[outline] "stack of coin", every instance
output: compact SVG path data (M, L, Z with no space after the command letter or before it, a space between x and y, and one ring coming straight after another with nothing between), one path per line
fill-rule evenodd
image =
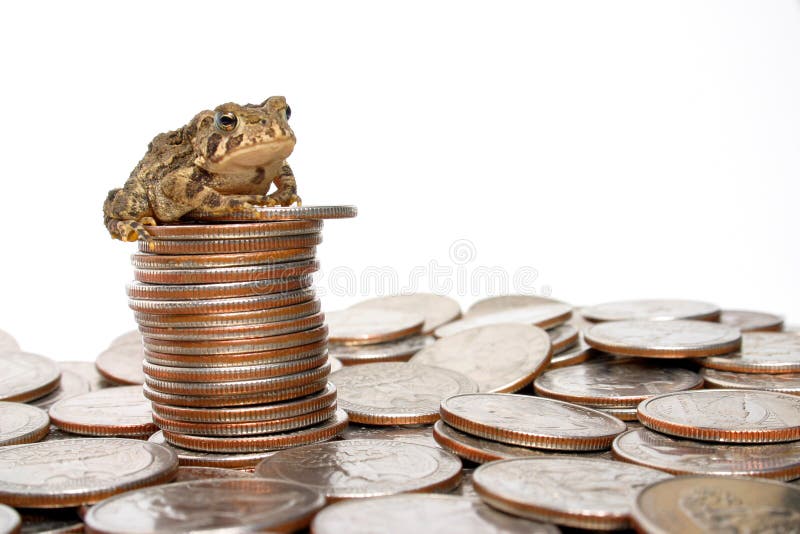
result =
M139 252L132 257L135 281L126 288L144 344L144 394L152 403L153 418L167 444L184 449L213 453L250 453L267 451L329 439L340 433L347 422L346 414L337 410L336 391L327 381L330 370L327 351L328 327L312 285L312 274L319 268L315 248L321 241L322 218L355 216L355 208L307 208L276 209L268 215L277 219L229 224L180 224L148 227L149 238L139 240Z

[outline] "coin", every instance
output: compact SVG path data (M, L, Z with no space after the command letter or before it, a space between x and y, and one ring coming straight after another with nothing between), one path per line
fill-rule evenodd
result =
M550 338L546 331L534 326L519 324L493 324L464 331L438 340L432 345L422 350L412 357L410 362L450 369L461 373L475 381L482 392L509 392L518 391L530 383L549 363L551 356Z
M707 388L740 389L774 391L796 395L800 395L800 373L785 373L777 374L755 373L738 373L708 369L702 369L701 373Z
M76 396L91 391L90 383L82 376L70 371L63 369L59 362L59 368L61 368L61 377L59 386L56 390L49 394L33 401L29 401L30 404L46 411L51 406L60 400Z
M800 488L788 484L766 480L692 476L665 480L643 489L636 497L632 504L632 521L638 531L653 534L679 532L683 534L714 532L796 532L800 521Z
M719 321L724 324L738 328L743 332L768 331L781 331L783 327L783 318L777 315L762 312L743 310L722 310Z
M96 436L116 436L139 435L155 432L158 428L153 424L150 403L143 395L141 386L124 386L87 393L59 401L50 408L50 417L53 423L63 430L78 434Z
M504 311L516 308L525 308L533 306L555 304L564 304L563 302L552 298L534 295L500 295L479 300L472 304L468 309L467 315L476 315L482 313L495 313L500 311Z
M196 396L162 393L151 389L145 384L143 390L145 397L154 402L164 404L187 407L226 407L256 405L289 400L317 393L325 388L327 383L327 377L306 384L270 391L246 394L213 396Z
M309 301L315 298L315 291L310 288L297 289L299 290L280 293L261 294L256 296L186 300L163 300L129 299L129 307L136 312L155 314L203 314L241 312L276 308Z
M115 338L110 344L110 346L124 345L131 344L137 344L141 345L142 339L141 335L138 330L133 330L125 333Z
M142 368L144 357L142 343L115 344L97 356L95 363L97 371L105 378L115 384L130 385L139 385L144 383L144 373Z
M288 334L322 326L325 318L324 314L319 313L305 317L284 321L279 321L253 325L229 326L215 327L217 326L189 328L157 327L140 326L141 333L149 339L160 339L174 341L206 341L242 339Z
M286 348L248 353L193 355L187 355L171 354L155 352L145 349L145 360L151 364L172 367L201 368L237 367L285 362L315 357L325 352L327 343L324 338L315 342Z
M433 436L431 425L376 426L355 424L351 423L342 434L341 438L345 440L376 439L380 440L399 441L432 447L439 447Z
M746 476L788 480L800 477L800 441L762 445L728 445L675 438L643 428L626 431L617 437L612 446L615 457L625 461L657 469L678 475L702 474L720 476Z
M630 502L639 491L653 483L671 477L663 472L643 467L609 460L568 457L532 457L494 462L482 465L473 473L473 485L483 500L493 507L508 513L537 520L550 521L571 527L602 530L629 528Z
M4 331L0 330L0 351L19 351L19 345L15 338L8 333Z
M360 310L351 308L336 311L326 314L330 331L329 341L336 343L357 344L368 344L385 342L419 334L423 326L425 319L423 314L381 309Z
M599 411L606 414L611 415L623 421L627 422L634 421L634 422L638 421L638 413L636 407L606 407L602 408L595 408Z
M550 399L520 395L479 393L454 396L442 401L440 413L443 421L461 431L476 436L513 445L559 450L598 450L608 448L616 435L626 430L625 424L618 419L589 408Z
M332 500L373 497L409 492L446 491L456 486L460 480L461 462L457 457L440 449L398 441L372 440L345 440L283 450L263 461L256 469L257 476L297 482L319 490Z
M584 341L579 340L576 346L568 349L558 354L554 354L551 358L550 362L546 370L556 369L578 364L586 361L590 358L593 351Z
M206 284L277 280L303 276L316 272L319 268L319 262L315 259L302 261L251 266L210 268L190 269L134 269L134 279L142 283L165 284Z
M764 391L712 389L665 394L645 400L638 407L638 418L646 426L654 430L675 436L701 440L737 443L765 443L787 441L800 439L800 397Z
M268 421L312 413L333 405L336 401L337 392L333 384L329 383L323 390L314 394L285 402L241 407L209 408L196 408L175 406L153 403L152 408L154 414L173 420L200 423L229 423L263 421Z
M114 494L145 486L169 481L176 475L178 464L175 453L164 447L144 441L114 438L85 438L81 439L53 441L0 448L0 502L17 507L43 508L77 506L96 502Z
M142 253L136 253L131 256L131 264L138 269L195 269L237 267L252 265L259 265L313 259L316 254L316 247L306 247L304 248L230 254L199 254L177 255L165 255Z
M633 407L646 398L665 393L701 388L704 382L698 374L683 368L662 366L657 363L628 358L593 363L591 362L555 370L548 371L536 378L534 385L537 395L594 407Z
M562 324L570 318L572 311L569 305L557 303L515 308L496 312L468 313L463 318L437 328L433 334L438 338L444 338L467 330L489 325L508 323L517 323L537 326L543 328L553 328Z
M145 371L150 378L169 381L188 382L223 382L259 379L291 375L321 366L328 361L328 355L323 352L318 355L309 358L280 362L248 366L208 367L176 367L156 365L146 361L144 365Z
M510 445L470 435L451 427L440 420L435 423L433 429L433 437L441 447L465 459L475 463L483 463L498 460L531 456L537 456L547 453L542 450Z
M39 398L57 389L59 385L61 372L55 362L46 357L34 354L21 352L0 352L0 366L3 370L0 380L0 401L11 401L24 402Z
M420 314L424 316L424 323L422 329L422 334L430 334L438 327L456 319L462 314L458 302L446 296L429 293L416 293L373 298L359 303L349 309L362 310L391 310L403 312Z
M93 391L110 387L114 385L108 381L98 372L94 362L78 361L59 361L57 363L63 374L66 371L79 375L88 382L90 390Z
M4 446L36 442L48 434L50 423L47 413L39 408L14 402L0 402L0 447Z
M554 355L563 352L578 343L579 339L579 333L578 329L571 325L567 324L563 324L546 331L550 337L552 349Z
M180 466L190 466L235 469L252 469L264 459L275 453L271 451L248 453L217 453L197 451L186 449L172 445L166 442L162 432L158 431L149 437L148 441L164 446L172 450L177 454Z
M253 474L245 471L233 469L216 467L204 467L183 466L179 467L177 476L174 481L174 483L213 479L227 479L254 478Z
M719 307L713 304L698 301L671 299L649 299L645 300L637 300L610 302L592 306L584 307L581 312L582 316L587 319L594 322L641 320L664 321L692 319L696 320L715 321L719 318L721 311Z
M136 490L106 500L93 507L85 517L87 531L92 533L131 532L147 533L168 532L218 532L235 533L277 531L291 532L307 527L315 513L325 505L325 498L320 492L298 484L282 481L240 478L236 479L196 480Z
M439 419L438 411L441 400L450 396L462 393L475 393L478 389L477 384L457 371L420 364L387 362L383 363L371 363L344 368L331 375L329 379L337 388L339 405L346 411L353 422L376 425L387 425L432 423Z
M12 508L8 506L0 504L0 533L9 534L18 534L21 530L22 521L20 515Z
M285 236L318 232L322 230L324 223L320 220L289 220L259 223L233 224L170 224L146 227L150 239L200 240L261 238L268 237Z
M701 365L725 371L761 373L773 373L800 372L800 335L794 333L772 332L750 332L742 335L742 346L739 352L731 354L698 360Z
M285 293L291 291L310 287L314 281L310 275L303 275L296 277L290 277L274 280L260 280L241 282L172 285L150 284L135 281L128 284L125 288L130 299L156 300L165 300L169 301L182 299L193 300L246 297L265 294Z
M333 417L323 423L291 432L256 436L222 437L194 436L162 431L165 439L169 443L179 447L208 452L260 452L296 447L329 440L339 435L346 428L348 420L346 412L339 409Z
M366 345L351 345L331 343L329 347L330 354L340 360L347 365L375 362L407 361L415 354L435 341L433 336L418 335L408 337L393 341Z
M226 313L177 315L163 314L152 314L135 312L135 319L140 326L175 328L211 327L250 325L257 325L272 322L296 319L319 313L321 308L321 304L318 298L310 301L282 307L262 310Z
M677 358L720 355L738 350L741 344L741 335L737 329L721 324L702 321L676 320L665 321L632 320L600 323L589 328L583 335L587 344L596 349L613 354L644 357Z
M283 250L313 247L321 243L322 239L320 232L310 233L288 236L242 239L179 240L175 239L147 239L138 241L138 248L140 252L164 255L219 254L228 253L233 254L253 252Z
M192 220L205 221L233 222L240 221L266 221L320 219L330 219L351 218L357 216L357 210L356 206L343 205L339 206L293 206L287 207L269 206L255 206L254 211L246 212L233 212L222 214L205 213L199 210L192 211L188 215Z
M488 532L499 534L526 533L555 533L560 532L555 526L514 517L495 511L481 502L450 495L432 495L403 494L377 498L342 501L325 508L314 519L311 530L315 534L328 534L346 532L353 534L369 534L380 532L385 534L413 532L417 534L451 532L462 534L482 534Z

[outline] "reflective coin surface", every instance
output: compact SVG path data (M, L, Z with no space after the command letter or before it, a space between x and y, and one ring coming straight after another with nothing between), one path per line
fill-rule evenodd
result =
M200 467L183 466L179 467L177 476L173 482L184 482L213 479L248 478L253 478L253 474L243 470L229 469L217 467Z
M43 508L77 506L96 502L104 498L127 490L168 481L176 475L178 464L177 456L168 448L144 441L114 438L79 438L5 447L0 449L0 502L17 507Z
M707 368L700 371L707 388L738 389L750 389L781 392L800 396L800 373L782 373L778 374L756 373L737 373Z
M728 445L675 438L643 428L639 428L624 433L617 437L612 445L615 458L678 475L699 474L721 476L746 476L788 480L800 477L800 441L785 443L758 445Z
M695 476L675 478L659 482L643 489L633 502L632 519L637 531L652 534L680 533L695 534L711 532L751 533L760 532L797 532L800 524L800 487L778 482L762 480Z
M409 492L434 491L446 491L456 486L460 480L461 462L457 457L440 449L398 441L370 440L344 440L279 451L259 465L256 470L257 476L274 479L288 480L309 486L322 492L331 499L362 498Z
M439 405L442 399L462 393L473 393L478 391L477 384L459 372L443 368L413 363L394 363L389 362L358 365L344 368L330 375L329 379L337 388L339 406L347 412L351 421L368 424L409 424L432 423L439 419Z
M159 430L153 422L150 402L144 397L142 386L122 386L88 393L57 402L50 409L49 413L53 424L66 431L79 434L97 436L124 436L149 434Z
M475 463L484 463L497 460L534 456L539 456L547 452L543 450L510 445L464 433L448 425L440 420L435 423L433 429L433 437L441 447L463 458Z
M591 358L593 349L591 349L584 341L579 340L577 345L552 356L547 369L555 369L578 364L588 360Z
M509 323L531 325L543 328L553 328L567 321L572 316L572 308L568 305L560 303L554 303L514 308L495 312L469 313L462 318L437 328L433 334L438 338L444 338L471 329L484 326Z
M560 353L568 349L578 343L579 337L579 332L577 328L568 324L563 324L546 331L550 337L554 355L555 354Z
M550 399L520 395L481 393L453 396L441 402L441 416L443 421L461 431L476 436L509 444L557 450L598 450L608 448L616 435L626 430L625 424L618 419L589 408Z
M0 351L19 351L19 345L15 338L8 333L4 331L0 330Z
M577 528L609 530L629 527L630 503L639 491L652 483L672 477L663 472L629 464L601 459L586 459L571 457L535 457L494 462L482 465L473 473L473 483L477 492L490 505L505 512L542 521L550 521Z
M400 441L418 444L435 448L439 446L433 436L432 425L381 426L350 424L340 437L346 440L380 439L378 440Z
M58 401L76 396L91 391L91 385L89 381L81 375L63 368L59 361L59 368L61 368L61 377L58 388L50 394L30 402L31 404L44 410L46 410Z
M742 310L723 310L719 320L721 323L738 328L743 332L768 331L781 331L783 327L783 318L777 315L762 312Z
M766 332L752 332L743 334L741 350L737 353L697 360L703 366L720 370L737 372L768 373L800 372L800 336L796 333Z
M587 344L596 349L613 354L646 357L669 358L682 358L696 356L709 356L729 353L738 350L741 344L741 335L738 329L717 323L685 320L663 321L632 320L600 323L589 328L583 335Z
M37 442L46 436L49 430L50 423L47 412L37 407L14 402L0 402L0 447L10 445Z
M435 339L433 336L411 336L399 340L368 345L350 345L333 343L329 344L329 353L347 365L363 363L389 361L407 361L416 353L434 343Z
M331 312L326 314L329 330L329 340L334 343L357 344L369 344L390 341L421 333L426 318L421 313L384 309L364 309L350 308Z
M163 432L159 431L147 438L149 442L158 444L168 448L176 453L180 466L191 466L215 468L236 469L252 469L267 457L271 456L275 452L267 451L248 453L218 453L189 450L167 443L163 436Z
M711 389L667 394L645 400L638 407L638 418L646 426L659 432L685 438L711 441L741 443L763 443L787 441L800 439L800 397L768 391Z
M662 321L686 319L714 321L720 316L721 311L719 307L713 304L698 301L671 299L647 299L643 300L637 300L610 302L582 308L581 315L588 320L597 322L610 321L645 320Z
M91 508L84 519L90 532L119 533L210 532L239 533L273 531L294 531L306 527L316 512L324 506L325 498L320 492L299 484L283 481L240 478L190 481L136 490L106 500Z
M498 534L527 533L558 533L557 527L512 516L496 511L479 501L448 495L429 495L405 494L385 497L338 502L326 508L316 516L312 524L312 533L317 534L339 534L343 532L354 534L392 533L403 534L413 532L417 534L455 532L462 534L481 534L489 532Z
M8 506L0 504L0 533L7 534L15 534L20 532L21 524L22 523L21 518L17 511Z
M455 370L477 382L480 392L511 392L520 390L531 382L549 363L551 355L550 336L542 329L531 325L515 324L494 324L469 330L438 340L432 345L422 350L412 357L410 362Z
M468 309L467 315L477 315L483 313L492 313L519 308L526 308L534 306L554 304L564 304L563 302L552 298L534 295L500 295L479 300L472 304Z
M419 314L423 315L425 320L422 329L422 334L430 334L440 326L456 319L461 315L460 305L454 300L446 296L428 293L416 293L412 294L388 296L375 298L360 302L349 309L362 310L391 310Z
M111 346L97 357L95 364L98 371L103 377L115 384L128 385L144 384L144 373L142 369L142 364L144 360L144 354L141 339L137 342L116 344Z
M695 389L702 386L704 380L696 373L679 367L665 367L655 362L632 359L616 359L595 363L589 362L578 365L548 371L537 378L534 383L535 390L538 395L585 405L602 407L607 406L617 407L634 406L646 398L665 393Z
M0 369L4 370L0 376L0 400L24 402L39 398L52 392L58 388L61 371L55 362L46 357L34 354L21 352L0 352Z

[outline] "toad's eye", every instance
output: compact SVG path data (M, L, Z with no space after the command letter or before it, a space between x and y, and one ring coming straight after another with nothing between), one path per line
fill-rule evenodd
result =
M285 109L285 115L287 120L289 120L291 116L291 110L290 106L287 105Z
M222 131L229 132L235 129L238 123L236 115L230 112L217 112L215 116L215 124L216 128Z

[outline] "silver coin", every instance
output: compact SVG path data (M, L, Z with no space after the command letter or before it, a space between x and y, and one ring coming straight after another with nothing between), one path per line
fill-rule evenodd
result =
M20 350L19 345L15 338L8 333L4 331L0 330L0 352L6 351L10 351L15 352Z
M351 424L342 433L341 438L345 440L356 440L371 439L408 442L431 447L439 448L438 443L434 439L431 425L376 426L372 425Z
M587 529L610 530L629 527L630 502L639 491L653 483L671 477L663 472L629 464L599 459L588 459L569 457L534 457L493 462L480 466L473 475L473 482L482 499L493 507L512 514L537 520L551 521L568 526Z
M440 420L434 424L433 436L437 443L446 450L474 463L482 463L499 460L532 456L539 456L548 453L544 450L511 445L475 436L459 431Z
M234 469L252 469L263 460L274 454L274 451L267 451L247 453L217 453L191 450L179 447L166 442L162 431L158 431L148 438L149 442L161 445L175 451L181 466L216 467Z
M177 342L144 338L144 348L149 351L176 355L199 356L209 356L227 354L238 354L260 352L290 348L325 340L328 334L327 325L305 331L282 335L242 339L238 340L184 342Z
M177 472L178 462L175 453L164 447L144 441L112 438L85 438L81 439L53 441L0 448L0 502L17 507L46 508L76 506L93 503L117 493L140 487L171 480Z
M322 220L311 220L300 223L293 221L284 222L280 221L261 223L223 224L172 224L148 228L148 239L193 240L248 239L297 235L320 232L323 228L324 224Z
M144 283L163 284L209 284L227 282L249 282L262 280L266 282L296 276L309 274L319 270L319 262L315 259L310 260L292 261L282 263L227 267L209 267L193 269L158 269L138 268L134 269L134 276L136 280Z
M47 434L50 424L48 414L43 410L36 407L14 402L0 402L0 447L11 445L29 443L41 440Z
M413 532L417 534L455 532L460 534L507 533L556 533L560 531L555 526L514 517L494 510L482 502L450 495L424 495L407 494L369 499L364 499L339 502L326 508L315 517L312 526L313 534L329 534L347 532L353 534L363 534L379 532L387 534Z
M460 480L461 462L457 457L440 449L398 441L368 440L344 440L282 450L261 463L256 470L257 476L297 482L319 490L332 499L376 497L398 493L441 490L446 491L456 486Z
M389 361L406 361L418 352L432 344L436 339L432 336L412 336L393 341L366 345L350 345L334 343L329 343L329 353L344 363L350 365L362 363Z
M58 388L61 372L55 362L46 357L34 354L21 352L0 352L0 368L4 369L0 377L0 400L23 402L39 398L52 392Z
M502 311L471 314L466 314L463 318L437 328L433 334L438 338L444 338L471 329L483 326L510 323L532 325L544 328L553 328L567 321L572 314L572 308L568 305L560 303L555 303L515 308Z
M332 342L356 344L369 344L395 340L420 333L426 318L421 313L383 309L361 309L349 308L332 312L326 314L330 333L329 337Z
M95 364L98 372L105 378L113 383L120 385L135 385L144 383L144 373L142 367L144 359L144 350L141 342L113 345L96 357Z
M222 215L206 213L196 210L187 215L193 220L203 221L205 220L238 222L243 221L286 220L305 219L330 219L351 218L357 216L357 210L356 206L343 205L339 206L293 206L287 207L269 206L254 206L254 213L238 213L233 212Z
M743 310L722 310L720 318L720 322L740 329L741 332L767 331L780 331L783 326L783 318L777 315L762 312Z
M319 313L321 309L321 303L318 298L311 301L277 308L263 312L258 310L241 312L188 314L180 315L144 313L138 312L134 313L134 317L139 326L170 328L200 328L223 327L253 325L262 325L268 323L298 319Z
M363 301L351 307L351 309L364 310L391 310L424 315L424 323L422 329L422 334L430 334L437 328L460 317L461 311L458 302L446 296L428 293L416 293L375 298Z
M451 369L466 375L477 383L481 392L510 392L517 391L529 384L548 365L551 355L550 338L546 331L534 326L518 324L494 324L472 329L437 340L434 344L422 350L412 357L409 362Z
M73 397L91 391L91 386L88 380L82 376L69 370L65 370L59 362L61 370L61 377L59 386L56 390L49 394L33 401L29 401L30 404L45 410L49 409L52 405L61 400Z
M325 498L320 492L302 485L284 481L237 478L231 479L197 480L135 490L106 500L92 507L85 517L87 528L93 532L104 532L153 534L167 532L223 532L231 534L271 531L295 531L308 525L315 513L325 505Z
M552 356L549 364L547 368L548 370L566 367L579 364L590 359L595 351L582 340L580 340L577 345Z
M709 356L729 353L739 349L741 342L741 335L737 329L721 324L702 321L681 320L663 321L632 320L600 323L588 329L584 334L585 342L597 350L619 355L665 358L680 358L696 356Z
M87 393L62 400L53 405L49 412L53 424L68 432L92 436L124 436L149 434L158 430L153 422L150 402L144 397L141 386L123 386Z
M731 354L700 359L698 361L702 366L727 371L739 372L770 373L800 372L800 335L794 333L772 332L750 332L742 335L741 351Z
M567 324L563 324L547 330L548 335L550 336L551 344L553 348L553 354L559 354L569 349L577 344L579 340L579 333L578 329L571 325Z
M564 304L563 302L552 298L533 295L502 295L483 299L475 302L468 308L467 315L475 315L483 313L494 313L519 308L527 308L533 306L556 304Z
M783 480L789 480L800 477L800 441L762 445L728 445L675 438L643 428L625 432L617 437L612 446L614 455L621 460L661 470L678 475L699 474L721 476L743 476L762 477Z
M707 368L700 371L707 388L738 389L773 391L796 395L800 395L800 373L785 373L777 374L755 373L737 373Z
M254 474L246 471L234 469L217 467L204 467L183 466L179 467L177 476L174 481L174 483L214 479L228 479L253 478Z
M59 361L57 363L62 372L67 371L74 373L82 377L89 383L90 391L95 391L116 385L108 381L98 372L94 362L80 361Z
M675 478L659 482L643 489L635 498L632 504L632 519L637 531L652 534L679 533L683 534L718 533L753 533L757 532L784 533L797 532L800 524L800 488L785 483L754 479L743 479L716 477L693 476Z
M585 318L595 322L610 321L646 320L662 321L686 319L703 320L716 320L719 316L721 311L719 307L713 304L698 301L671 299L648 299L646 300L637 300L610 302L582 308L581 315Z
M327 355L324 351L315 356L282 362L267 363L255 365L215 367L178 367L154 364L146 360L143 365L146 376L151 379L160 379L179 382L200 382L207 383L257 379L291 375L299 372L318 367L329 361Z
M322 326L325 321L325 314L318 313L295 319L258 324L228 326L222 327L210 326L187 328L155 327L140 326L140 330L145 337L151 340L186 341L220 341L284 335Z
M351 421L369 424L414 424L435 422L439 417L438 413L441 400L453 395L478 392L478 385L463 374L448 369L413 363L394 363L388 362L358 365L344 368L330 375L329 379L337 388L339 406L347 412Z
M606 407L604 408L595 408L601 412L613 416L627 423L634 422L638 422L638 413L636 407Z
M137 344L141 345L142 341L142 337L138 330L132 330L120 335L112 340L110 346L133 344Z
M20 516L16 510L8 506L0 504L0 533L7 534L14 534L20 532L22 521Z

